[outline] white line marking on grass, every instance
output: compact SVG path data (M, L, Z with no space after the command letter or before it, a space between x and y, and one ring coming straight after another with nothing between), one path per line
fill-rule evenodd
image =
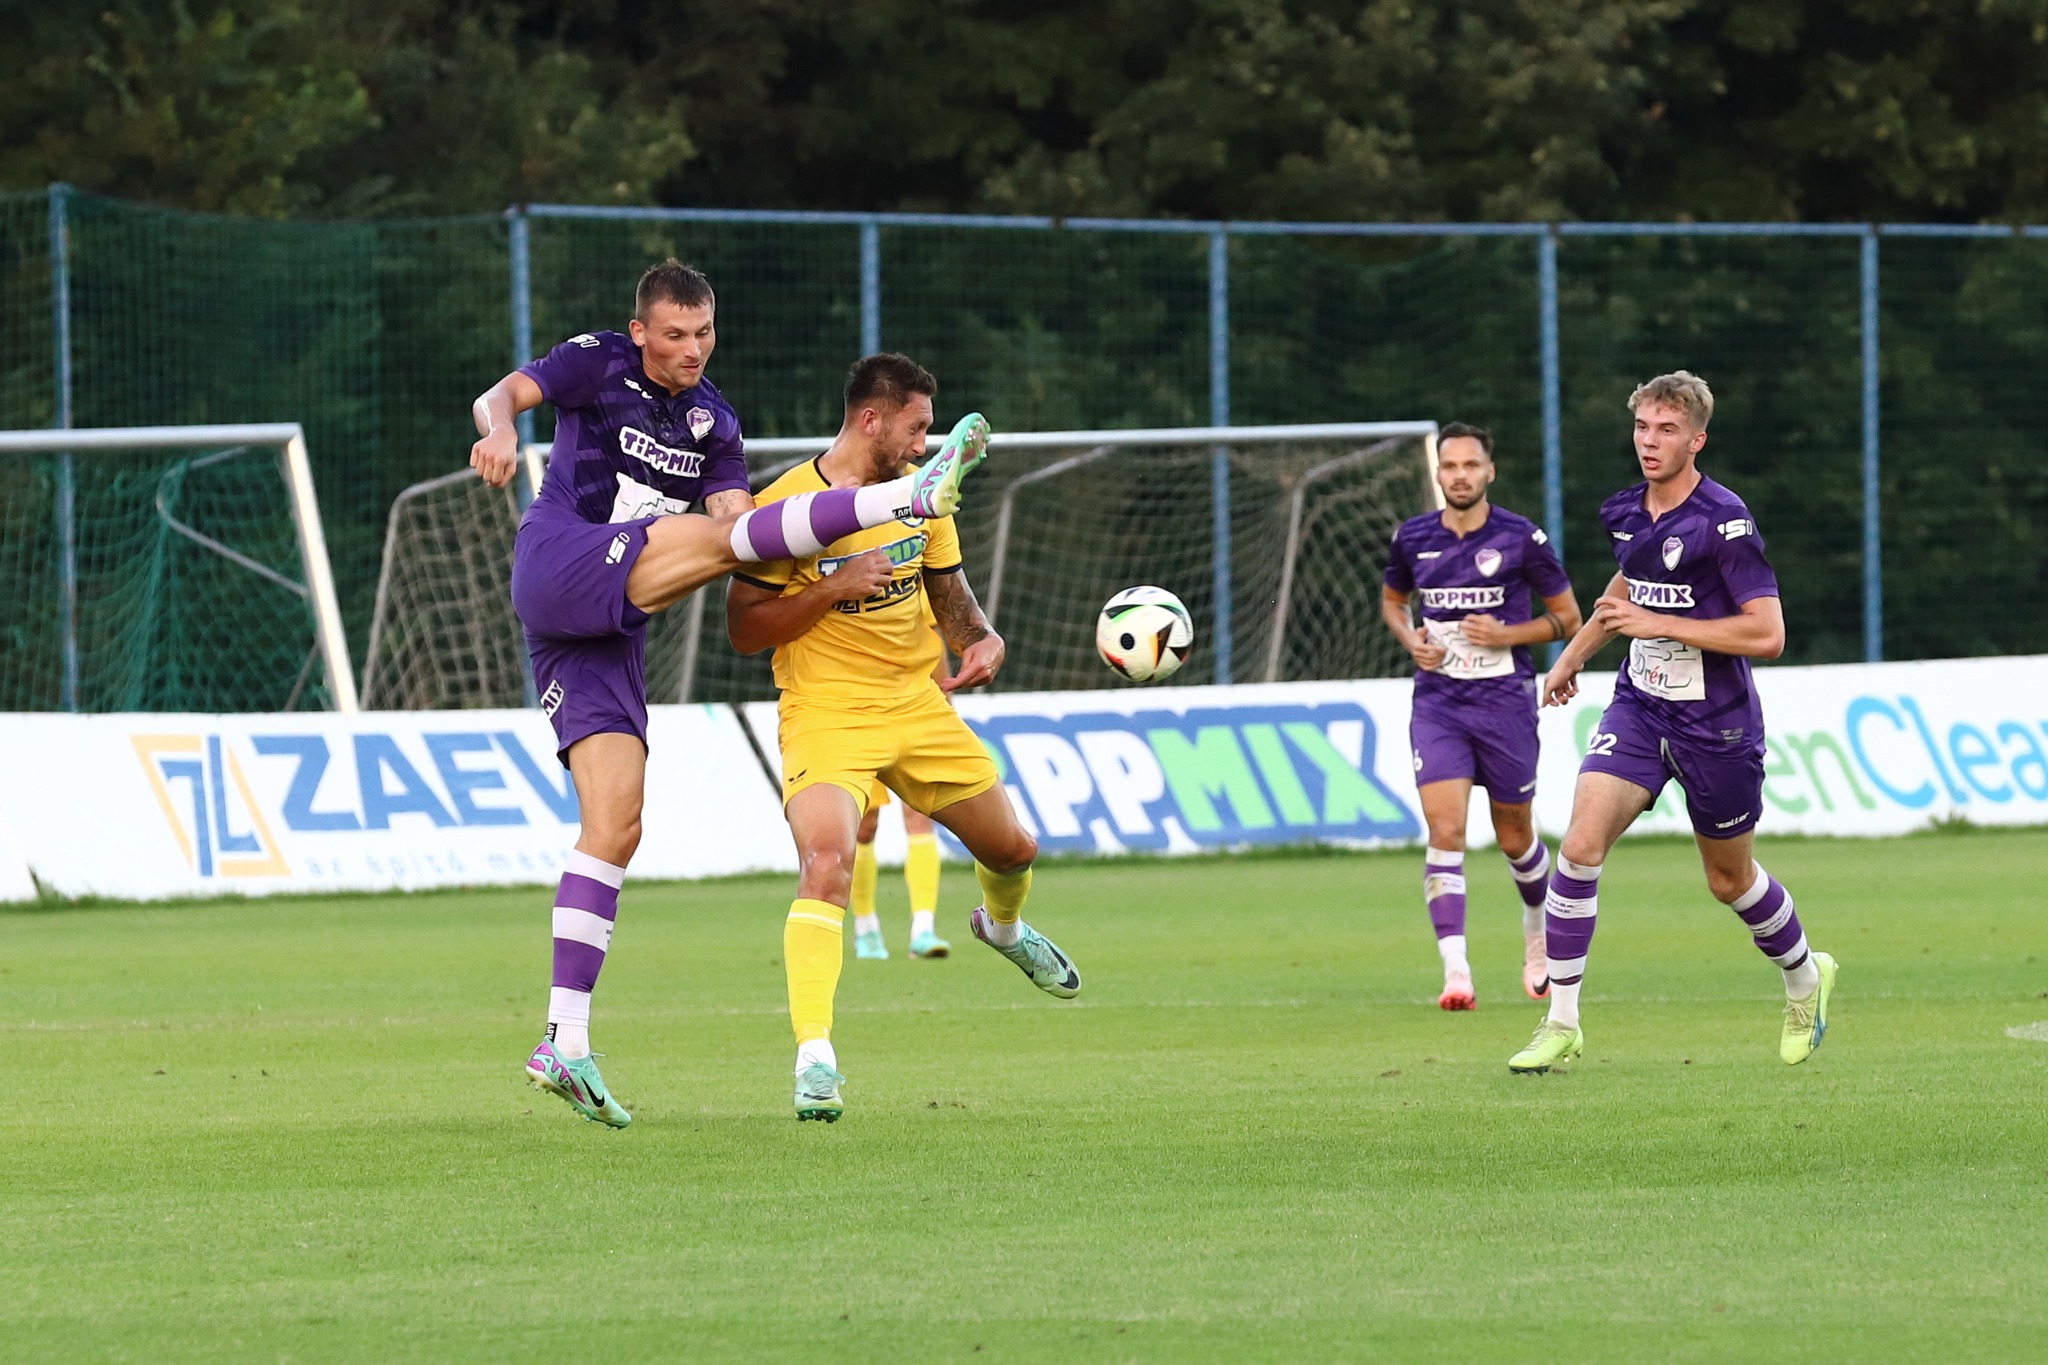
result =
M2028 1025L2005 1028L2005 1032L2008 1037L2021 1040L2043 1042L2048 1042L2048 1021L2040 1021Z

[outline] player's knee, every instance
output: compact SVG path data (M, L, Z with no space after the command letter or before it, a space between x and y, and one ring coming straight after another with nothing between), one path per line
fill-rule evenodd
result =
M1492 809L1492 821L1497 843L1504 853L1517 857L1527 852L1535 837L1528 807L1495 805Z
M1446 820L1441 822L1433 821L1429 824L1428 837L1430 847L1447 852L1462 852L1465 848L1465 831L1461 824Z
M991 871L1000 875L1011 875L1023 871L1034 863L1038 847L1035 837L1019 826L1007 842L999 849L989 851L991 856L979 860Z
M1603 864L1608 849L1595 837L1575 829L1568 831L1560 846L1559 853L1561 857L1581 866L1596 867Z
M1718 901L1730 905L1748 891L1755 878L1751 868L1744 868L1739 871L1709 866L1706 869L1706 878L1710 892Z
M852 854L850 850L834 846L804 849L800 858L799 895L806 899L817 899L844 905L851 889Z
M580 851L618 867L626 866L636 851L641 838L642 827L640 818L636 815L627 820L595 822L586 819L577 845Z

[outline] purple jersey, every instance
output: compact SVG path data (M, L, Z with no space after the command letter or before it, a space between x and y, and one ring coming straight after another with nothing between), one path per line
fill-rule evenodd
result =
M724 490L750 491L738 417L707 378L673 396L644 373L640 348L624 333L607 331L573 337L519 370L537 382L545 399L556 408L556 431L546 476L529 515L565 515L584 522L615 523L683 511L703 497Z
M1744 602L1780 594L1762 538L1745 504L1728 489L1704 475L1695 490L1677 507L1653 522L1643 506L1647 484L1638 484L1609 497L1599 511L1633 603L1657 612L1705 621L1736 616ZM1638 705L1669 737L1722 749L1738 745L1762 752L1764 727L1747 657L1697 649L1668 639L1631 640L1628 658L1616 681L1615 700Z
M1498 506L1490 506L1486 520L1478 529L1461 536L1445 527L1438 512L1405 520L1392 541L1384 581L1388 588L1418 598L1424 635L1447 650L1439 669L1415 672L1415 700L1529 703L1528 683L1535 675L1527 647L1483 647L1465 640L1459 623L1469 614L1486 613L1509 625L1531 621L1530 589L1545 598L1569 591L1570 582L1544 531L1528 519Z

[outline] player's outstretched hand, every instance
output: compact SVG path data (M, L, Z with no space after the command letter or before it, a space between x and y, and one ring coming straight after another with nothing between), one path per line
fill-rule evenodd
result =
M991 632L967 647L961 656L959 668L952 676L939 682L940 689L948 694L983 685L993 680L1003 663L1007 648L1001 637Z
M485 482L493 487L502 488L510 483L516 470L518 449L518 433L516 428L507 426L497 428L473 443L469 461L471 467L476 469Z
M835 601L860 601L879 594L888 586L895 570L884 551L876 549L851 556L822 580L831 590Z
M1545 706L1563 706L1579 693L1577 679L1582 665L1569 663L1561 659L1551 668L1543 680L1541 704Z

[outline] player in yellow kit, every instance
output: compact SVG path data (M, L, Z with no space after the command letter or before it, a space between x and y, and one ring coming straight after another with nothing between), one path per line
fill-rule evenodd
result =
M775 648L785 808L799 856L799 888L785 924L784 956L797 1050L794 1105L798 1119L835 1120L843 1110L837 1059L830 1035L857 835L875 780L952 832L974 858L984 901L970 915L970 932L1011 960L1044 991L1065 998L1079 993L1080 975L1057 947L1021 919L1037 843L1019 822L984 746L948 704L948 692L989 683L1001 667L1005 650L966 582L952 519L906 519L834 541L815 557L755 566L728 586L728 635L741 654ZM847 377L843 425L831 449L785 474L755 497L760 506L807 491L878 483L897 477L923 450L937 384L926 370L900 355L875 355L855 363ZM932 678L941 656L940 635L960 658L960 669L944 684ZM938 636L924 625L922 605L928 601Z
M935 932L935 915L940 879L940 860L934 821L907 806L901 814L906 840L903 872L912 914L908 952L913 959L940 959L950 955L950 944ZM886 960L889 955L875 907L879 868L874 854L880 811L892 802L889 789L878 780L871 785L866 813L858 829L849 905L855 924L855 956L860 959ZM932 677L943 686L950 676L943 653ZM927 628L934 628L928 601L922 614Z

